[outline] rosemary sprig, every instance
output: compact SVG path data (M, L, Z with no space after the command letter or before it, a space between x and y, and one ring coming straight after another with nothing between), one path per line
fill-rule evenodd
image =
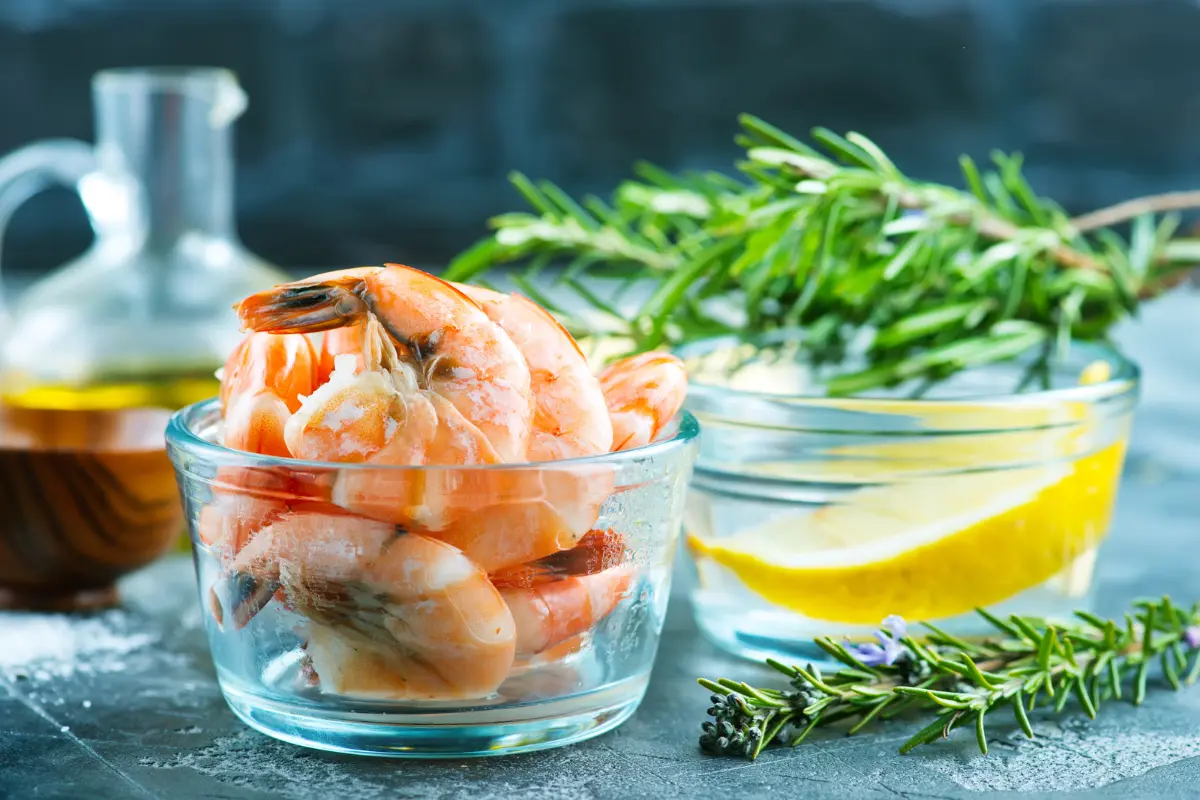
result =
M900 747L901 754L949 736L956 727L972 726L981 752L988 752L986 722L993 713L1009 715L1029 739L1034 735L1027 714L1041 702L1060 713L1072 701L1091 719L1105 700L1128 698L1136 705L1144 701L1150 669L1156 665L1166 682L1175 690L1200 678L1200 603L1184 610L1166 598L1138 601L1122 621L1104 620L1086 612L1077 612L1077 620L1051 624L1042 619L1012 615L1006 620L978 611L998 635L968 642L925 624L928 633L919 639L909 635L902 619L890 616L877 636L880 644L841 644L829 638L817 638L814 643L844 666L828 676L812 665L803 667L767 660L767 664L787 678L788 688L756 688L740 681L699 679L699 684L712 692L711 720L703 723L699 746L706 752L754 759L770 744L798 745L816 729L841 724L853 735L875 721L911 711L933 713L933 718Z
M1023 176L1021 155L993 154L991 169L982 169L966 156L960 158L965 190L908 178L873 141L859 134L814 130L815 148L752 116L742 115L739 142L745 149L738 179L714 172L671 174L645 163L606 200L592 196L577 202L552 183L514 174L511 179L532 210L493 218L494 233L458 257L447 270L450 280L468 280L509 261L528 264L522 284L554 262L564 265L556 277L591 313L583 316L557 309L575 333L625 336L635 352L723 334L757 335L778 328L799 328L807 333L806 349L817 366L825 365L827 393L845 395L914 380L934 381L963 368L1000 361L1078 340L1104 340L1115 322L1136 311L1140 301L1168 291L1200 260L1200 239L1174 238L1180 221L1174 211L1200 206L1200 192L1186 192L1134 200L1073 219L1051 200L1038 197ZM865 365L844 366L848 346L866 333ZM621 304L625 291L640 284L648 291L632 313ZM1133 220L1127 237L1110 227Z

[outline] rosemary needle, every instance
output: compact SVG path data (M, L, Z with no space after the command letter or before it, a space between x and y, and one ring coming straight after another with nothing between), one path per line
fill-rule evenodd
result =
M758 118L742 114L740 179L712 172L675 174L644 164L607 199L574 200L555 185L514 174L512 181L532 210L493 218L494 233L453 260L445 277L465 281L504 263L528 263L531 274L556 261L564 265L560 286L594 314L561 314L573 333L616 335L634 351L684 344L716 335L757 335L784 327L807 332L806 349L831 395L848 395L911 381L934 383L960 370L1033 353L1041 357L1076 340L1104 340L1115 323L1136 311L1139 302L1170 290L1200 258L1200 240L1174 237L1180 210L1200 207L1200 191L1136 199L1074 219L1052 201L1037 196L1023 175L1021 155L994 154L990 170L965 157L959 159L965 190L909 178L866 136L815 129L812 147ZM640 282L650 290L637 308L617 307L624 288ZM846 362L847 347L867 336L865 363ZM1133 221L1127 237L1111 227Z
M1004 620L980 610L980 614L997 635L967 642L931 627L921 643L910 637L904 620L889 616L877 636L879 644L839 644L825 637L815 643L845 666L837 672L816 677L815 670L770 660L766 664L787 678L787 688L756 688L726 680L699 682L712 693L711 720L703 723L699 743L707 753L753 759L768 746L796 746L814 729L842 725L853 735L881 716L881 711L902 700L906 713L921 710L935 716L900 747L901 754L949 735L957 727L973 725L980 752L987 753L986 722L994 712L1008 713L1027 738L1035 736L1025 709L1033 707L1039 692L1054 698L1054 712L1062 712L1072 698L1081 712L1094 719L1102 702L1129 694L1136 705L1144 699L1151 663L1159 660L1165 681L1176 690L1197 680L1200 669L1200 612L1178 608L1166 597L1156 601L1139 601L1125 626L1079 611L1077 620L1048 625L1041 619L1013 616ZM1177 667L1190 660L1194 667L1183 677Z

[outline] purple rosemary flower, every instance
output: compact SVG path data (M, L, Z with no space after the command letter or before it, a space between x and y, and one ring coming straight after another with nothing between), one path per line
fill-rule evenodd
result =
M1184 636L1186 642L1189 647L1193 649L1200 648L1200 626L1189 626L1186 630Z
M882 626L886 632L881 630L874 633L878 643L869 643L847 646L848 652L868 667L892 666L907 650L900 641L907 635L906 623L901 616L891 615L883 620Z

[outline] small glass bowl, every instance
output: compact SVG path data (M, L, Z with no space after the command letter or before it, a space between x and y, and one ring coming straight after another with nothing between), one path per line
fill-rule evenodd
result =
M975 608L1054 619L1091 606L1096 555L1109 527L1137 395L1138 369L1108 347L1074 343L1065 359L1027 360L968 369L933 387L911 385L851 398L820 397L796 333L785 332L750 344L730 339L710 340L680 351L692 377L686 406L705 429L685 513L685 539L694 567L690 594L698 628L719 647L742 657L830 662L811 640L818 635L866 641L888 615L929 622L963 637L987 632Z
M252 727L282 740L326 750L377 755L446 758L513 753L570 744L609 731L633 713L645 693L668 601L671 566L699 431L694 417L682 412L660 441L639 449L547 464L486 467L375 467L278 459L221 447L219 406L212 400L182 409L168 425L167 440L189 523L211 651L222 692L235 714ZM331 504L330 498L356 510L354 515Z

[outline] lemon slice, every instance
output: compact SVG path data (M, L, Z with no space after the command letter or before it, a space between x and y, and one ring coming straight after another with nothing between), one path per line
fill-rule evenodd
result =
M833 504L804 515L789 515L732 537L708 539L689 534L688 543L697 559L710 559L731 571L750 589L772 603L812 618L850 624L876 624L887 614L930 620L953 616L1007 599L1044 583L1089 555L1107 531L1124 453L1123 441L1073 463L975 474L970 473L923 478L857 491L847 504Z

